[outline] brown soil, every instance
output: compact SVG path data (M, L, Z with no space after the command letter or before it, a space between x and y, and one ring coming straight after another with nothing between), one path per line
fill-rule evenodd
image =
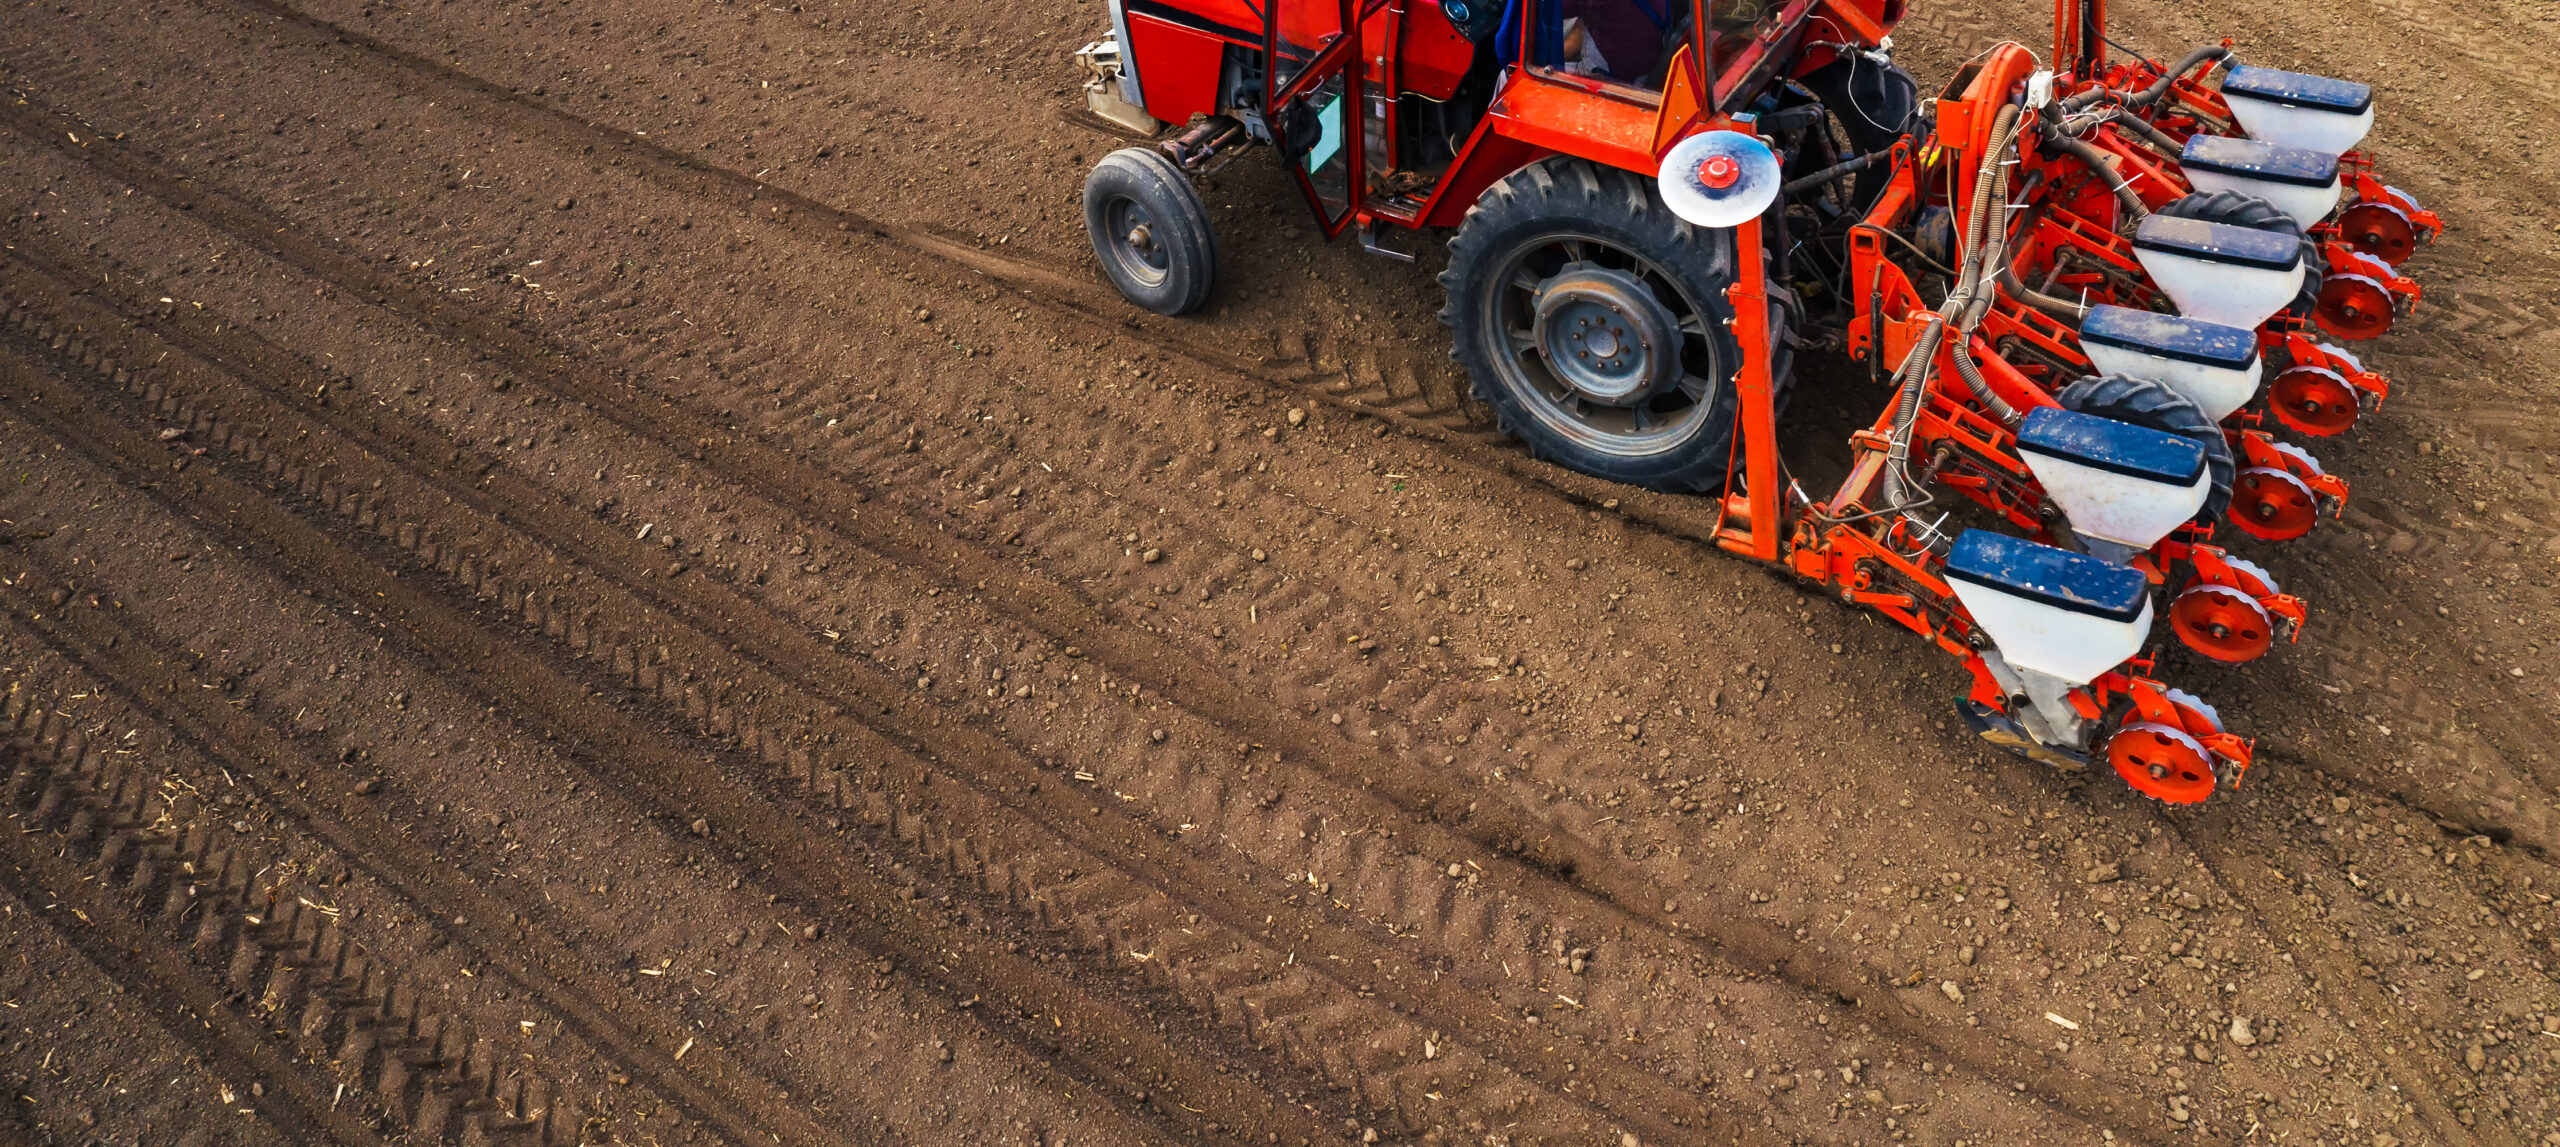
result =
M2228 33L2254 61L2375 79L2388 99L2377 152L2453 229L2414 264L2426 301L2368 360L2398 383L2389 406L2319 452L2357 484L2352 509L2299 544L2248 549L2315 606L2304 641L2246 669L2173 665L2261 747L2245 786L2191 811L1980 749L1951 719L1960 674L1915 640L1714 552L1700 506L1554 472L1490 434L1444 356L1432 243L1410 268L1316 242L1265 155L1214 186L1226 277L1202 316L1137 316L1093 273L1075 203L1083 171L1119 142L1063 114L1100 6L103 0L1 14L0 651L10 832L0 833L0 1054L11 1132L60 1143L2051 1143L2560 1144L2555 604L2560 512L2551 96L2527 82L2554 35L2530 4L2407 12L2321 0L2284 11L2120 3L2118 39L2161 50ZM1898 38L1925 81L2001 34L2042 41L2046 8L1924 8ZM1816 358L1787 428L1809 470L1879 401L1859 372Z

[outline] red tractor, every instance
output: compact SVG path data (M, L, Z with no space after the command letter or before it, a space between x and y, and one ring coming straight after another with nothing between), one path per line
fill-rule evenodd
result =
M2053 58L2004 42L1965 63L1932 100L1887 55L1903 0L1111 0L1112 36L1082 51L1090 110L1156 140L1106 156L1084 189L1087 228L1106 275L1132 303L1169 315L1199 306L1215 278L1217 242L1193 182L1257 143L1275 148L1329 238L1354 229L1365 249L1396 259L1380 228L1451 228L1442 317L1477 395L1538 458L1605 479L1718 499L1717 543L1896 620L1968 664L1974 684L1959 708L1974 731L2009 749L2075 769L2103 759L2140 792L2190 804L2241 780L2252 750L2205 702L2156 678L2156 604L2187 651L2219 663L2245 662L2296 636L2307 607L2226 545L2295 539L2343 505L2348 486L2278 433L2334 436L2386 396L2389 384L2333 342L2378 336L2419 297L2397 268L2442 226L2355 151L2374 115L2366 85L2242 65L2226 41L2168 63L2109 57L2102 0L2057 0ZM1800 344L1838 346L1890 397L1871 427L1850 435L1846 481L1817 498L1786 474L1775 416Z

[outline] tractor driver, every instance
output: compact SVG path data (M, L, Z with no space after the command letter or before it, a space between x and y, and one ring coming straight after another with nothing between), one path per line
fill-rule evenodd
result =
M1672 30L1672 6L1685 0L1562 0L1561 13L1565 20L1563 52L1568 70L1642 87L1658 87L1665 40Z

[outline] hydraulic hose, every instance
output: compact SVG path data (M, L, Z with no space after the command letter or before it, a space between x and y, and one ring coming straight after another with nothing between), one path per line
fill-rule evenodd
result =
M2183 146L2156 126L2128 109L2122 107L2110 109L2104 114L2102 122L2111 123L2139 135L2165 154L2174 158L2183 154Z
M2061 110L2067 113L2082 111L2111 97L2118 98L2127 106L2138 109L2147 107L2167 94L2177 80L2198 65L2210 60L2218 62L2231 57L2230 49L2221 45L2204 45L2191 51L2150 86L2139 91L2128 92L2104 88L2092 88L2058 101Z
M2075 322L2085 315L2087 309L2084 303L2040 291L2023 283L2009 266L2003 265L1998 272L1997 283L2008 295L2027 305L2054 317Z
M1881 150L1852 158L1787 182L1780 189L1781 196L1792 197L1804 191L1824 185L1860 171L1893 153L1892 146Z
M2125 99L2126 106L2137 110L2150 106L2168 93L2178 79L2200 64L2210 61L2218 63L2231 57L2230 49L2221 45L2204 45L2191 51L2151 86L2139 92L2128 94Z
M2021 416L1989 388L1971 354L1971 336L1997 297L1996 287L1985 287L1986 272L2007 265L2009 165L2007 161L2019 129L2017 106L2005 104L1994 119L1990 141L1978 165L1972 211L1967 227L1968 245L1962 280L1948 304L1953 314L1954 341L1950 348L1958 374L1980 404L2004 423L2014 425Z
M2006 424L2015 425L2020 415L1987 386L1969 352L1971 333L1993 302L1993 294L1983 290L1986 267L2005 262L2007 162L2019 129L2017 105L2003 105L1997 114L1978 166L1964 231L1959 274L1953 290L1898 371L1899 387L1883 477L1887 504L1899 507L1911 502L1906 481L1911 435L1928 388L1937 350L1954 327L1952 354L1958 373L1979 403ZM2000 210L2000 223L1991 221L1995 202Z

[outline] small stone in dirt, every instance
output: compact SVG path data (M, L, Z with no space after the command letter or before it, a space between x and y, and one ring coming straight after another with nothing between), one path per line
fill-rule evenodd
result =
M1969 966L1974 964L1978 954L1977 948L1972 945L1964 945L1959 949L1958 957L1961 963Z
M1964 993L1960 986L1950 979L1941 983L1941 991L1950 1001L1960 1005L1964 1003L1966 998Z
M1642 1147L1638 1136L1631 1132L1622 1132L1619 1141L1619 1147Z
M823 933L821 926L813 924L802 928L800 935L803 940L817 940Z
M2191 1045L2190 1052L2192 1058L2201 1063L2212 1063L2214 1059L2213 1054L2209 1046L2201 1042L2195 1042Z
M489 390L500 392L508 390L512 385L511 380L503 377L493 377L489 382Z
M2121 879L2123 874L2120 863L2111 862L2090 868L2084 875L2084 882L2092 884L2110 883Z
M1568 570L1579 571L1587 568L1587 563L1584 558L1576 557L1567 559L1564 564Z
M2342 796L2332 798L2333 811L2340 814L2350 813L2353 804L2349 798Z
M1293 407L1288 410L1286 416L1287 423L1293 428L1303 426L1307 418L1307 412L1302 408Z
M814 1008L820 1004L820 998L815 992L802 995L799 1001L800 1006Z
M1613 511L1618 510L1621 505L1621 501L1615 498L1605 499L1602 505L1603 510Z
M1150 738L1151 742L1158 744L1164 743L1168 737L1167 731L1161 728L1157 728L1150 731Z
M171 427L158 431L157 440L163 442L175 441L185 437L190 432L185 428Z
M954 1054L952 1050L944 1041L936 1040L933 1044L936 1062L947 1064L953 1062Z
M1448 865L1445 871L1447 876L1452 879L1461 878L1464 874L1464 870L1461 864L1453 862Z
M916 687L921 690L931 689L934 680L929 676L920 676L916 682Z
M1160 548L1148 548L1141 553L1140 557L1142 562L1148 564L1155 564L1161 561L1164 555Z
M928 308L918 308L915 313L916 321L923 323L928 323L932 321L933 317L933 312Z
M1267 553L1258 547L1250 551L1250 556L1253 561L1258 562L1263 562L1267 560Z
M2174 894L2171 901L2179 907L2188 911L2200 911L2204 906L2204 902L2201 896L2192 890L2180 890Z
M374 779L367 779L358 783L353 790L355 794L360 796L369 795L376 791L380 783Z
M555 203L555 209L562 211L567 211L572 210L575 206L575 202L574 198L564 197Z
M2245 1047L2254 1045L2257 1040L2248 1020L2243 1016L2234 1016L2228 1030L2228 1037L2237 1045Z
M696 836L707 836L710 831L710 824L706 818L697 818L690 824L690 829Z

